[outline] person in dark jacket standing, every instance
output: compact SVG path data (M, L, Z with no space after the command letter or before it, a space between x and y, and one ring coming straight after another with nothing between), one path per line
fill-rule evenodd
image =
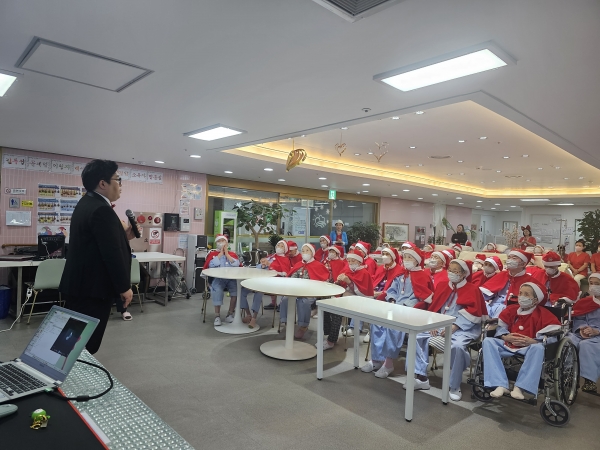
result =
M459 224L457 227L456 232L452 235L451 239L451 243L455 244L457 243L463 245L465 245L468 239L468 237L466 233L462 224Z
M131 249L128 241L134 238L132 227L125 227L113 209L112 203L119 199L121 191L121 180L117 173L118 166L115 162L106 160L93 160L86 165L82 172L82 181L87 192L78 203L73 213L71 223L71 233L67 258L59 289L66 299L66 308L94 317L101 320L86 347L91 354L97 353L101 343L113 303L122 301L123 307L127 307L133 296L130 279L131 265Z

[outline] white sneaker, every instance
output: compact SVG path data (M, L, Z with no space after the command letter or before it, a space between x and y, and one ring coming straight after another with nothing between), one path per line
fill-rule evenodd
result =
M378 363L380 362L374 363L371 359L369 362L361 367L361 371L367 373L368 373L379 370L383 364L384 363Z
M354 336L354 332L352 328L347 329L344 333L343 332L344 336L348 337L352 337Z
M228 314L224 320L227 323L232 323L234 320L234 316L230 314Z
M462 393L460 388L456 390L452 390L452 388L449 392L449 396L451 400L456 401L460 401L462 397Z
M334 343L329 343L329 341L325 339L323 343L323 348L324 352L326 350L332 349L335 345ZM318 348L318 344L316 342L314 346Z
M218 316L216 316L214 322L214 326L220 326L222 325L221 318Z
M429 390L430 388L429 380L423 381L422 381L417 378L415 378L414 383L414 390ZM402 388L406 390L406 384L404 384Z
M363 343L370 343L370 333L368 333L364 336L363 341Z
M388 377L394 370L394 367L388 368L384 365L383 364L375 374L375 377L383 379Z

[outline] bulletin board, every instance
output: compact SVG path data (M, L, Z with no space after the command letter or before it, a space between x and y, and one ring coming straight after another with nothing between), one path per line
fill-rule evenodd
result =
M543 244L553 244L553 239L560 239L560 231L562 223L561 221L562 217L560 214L551 215L547 214L531 214L531 226L532 236L536 238L537 242Z

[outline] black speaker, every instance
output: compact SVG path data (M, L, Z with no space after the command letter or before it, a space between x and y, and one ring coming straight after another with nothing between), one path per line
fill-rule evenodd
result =
M179 214L169 213L164 213L164 230L167 231L180 231L180 227Z
M208 246L208 240L206 235L199 235L197 236L197 240L196 247L199 248L207 248Z

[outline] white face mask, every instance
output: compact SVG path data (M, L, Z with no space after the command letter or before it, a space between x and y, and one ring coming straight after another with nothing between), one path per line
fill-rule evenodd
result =
M410 271L411 270L415 268L416 266L415 262L411 261L405 261L404 264L405 269Z
M599 298L600 298L600 285L590 285L589 287L589 291L594 297Z
M333 252L330 252L329 255L329 259L332 260L337 260L338 258L337 253Z
M575 249L577 252L581 252L583 251L583 247L579 246L576 246Z
M324 249L328 247L328 244L326 243L321 242L320 245L322 249Z
M225 245L225 243L220 241L221 242L217 242L217 249L221 250Z
M280 247L276 247L276 254L279 255L283 255L285 254L285 250L284 249Z
M461 282L462 281L462 277L460 275L450 272L448 274L449 281L454 284L457 284Z
M486 274L491 274L495 272L496 271L495 267L491 266L484 266L483 269Z
M357 264L350 264L349 267L352 272L354 272L359 269L360 266Z
M518 261L514 259L508 259L506 263L506 267L509 269L515 269L519 268L519 261Z
M558 269L549 267L550 268L545 268L546 273L550 276L553 276L557 274L558 273Z
M429 267L434 269L438 267L438 260L432 259L429 262Z
M307 262L308 261L313 258L313 257L311 253L302 253L302 257L303 261Z
M529 297L521 296L518 297L518 302L522 309L523 308L528 308L532 306L534 301L534 299Z
M385 254L382 258L383 263L387 265L387 264L391 264L392 260L392 258L390 256L386 255Z

